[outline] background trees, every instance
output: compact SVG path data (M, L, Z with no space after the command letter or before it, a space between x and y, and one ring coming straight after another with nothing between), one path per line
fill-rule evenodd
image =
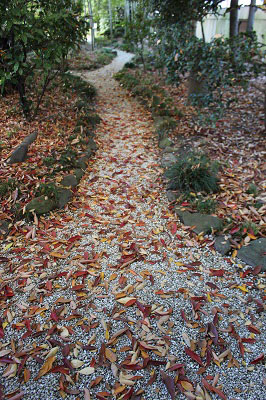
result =
M81 15L82 10L81 3L70 0L2 0L0 6L0 34L1 42L0 65L0 86L3 93L9 83L18 91L24 115L28 118L33 118L36 114L44 94L49 84L59 72L68 53L83 40L88 29L88 24L85 17ZM34 96L31 89L35 89Z

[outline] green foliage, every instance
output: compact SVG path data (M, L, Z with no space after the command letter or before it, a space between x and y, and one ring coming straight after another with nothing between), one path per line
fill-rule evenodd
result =
M173 24L178 23L183 25L192 20L196 21L200 20L210 12L216 12L219 4L223 0L150 0L149 2L153 11L159 11L162 23Z
M192 152L186 156L187 157L182 158L165 172L165 177L169 179L169 189L175 190L179 190L183 192L203 192L208 193L217 192L219 188L217 175L218 169L218 164L211 162L207 156L200 153Z
M257 186L253 183L251 183L248 188L247 191L248 194L254 194L252 195L257 196L259 191Z
M48 168L49 167L55 164L56 163L56 159L53 157L47 156L49 157L45 157L43 160L44 166L45 164Z
M234 98L223 98L224 91L222 89L238 85L245 86L251 77L257 76L263 69L262 55L263 56L261 45L258 42L254 33L242 34L231 39L221 38L216 38L208 43L192 35L189 25L182 27L175 25L158 30L157 37L161 39L156 51L158 60L157 63L167 70L167 76L168 82L178 85L180 81L185 75L189 75L189 80L191 89L189 100L194 106L199 107L199 119L202 123L206 118L206 112L203 108L208 107L207 123L213 123L216 119L220 117L223 110L229 107Z
M17 183L14 179L10 178L6 181L0 181L0 196L3 196L12 191L16 189L17 185Z
M36 197L42 196L43 195L48 197L48 198L57 200L59 195L58 188L54 183L41 183L35 192Z
M242 224L240 229L240 233L242 236L246 233L249 233L255 235L257 235L259 232L259 228L255 223L248 221L243 223Z
M62 165L62 169L68 169L74 167L76 167L77 152L70 147L67 147L65 151L62 152L58 162Z
M134 53L140 56L144 69L146 69L145 54L145 40L148 40L150 38L151 34L152 19L149 16L148 11L149 11L148 7L147 0L138 0L132 16L127 22L125 39L126 43L129 43L134 46Z
M63 82L63 86L66 88L70 88L78 94L81 102L82 100L85 104L87 99L91 100L96 96L97 92L95 87L91 84L85 81L81 78L70 74L63 74L62 76Z
M217 206L217 202L216 201L212 199L199 197L193 202L193 206L195 206L198 212L207 214L211 214L215 212Z
M18 91L23 112L27 118L35 118L46 89L57 75L59 71L63 69L64 61L69 51L77 46L83 39L88 28L86 18L81 16L82 7L80 1L74 2L70 0L34 0L2 0L0 4L0 39L1 43L0 66L0 85L3 94L9 83Z

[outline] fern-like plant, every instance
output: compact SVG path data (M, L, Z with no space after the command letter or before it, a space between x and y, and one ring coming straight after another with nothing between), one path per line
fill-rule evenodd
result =
M201 153L191 152L186 157L182 158L165 172L165 177L169 179L169 189L174 190L179 190L185 193L191 192L199 192L210 193L217 192L219 189L217 174L218 170L218 164L211 161L209 159L206 155Z

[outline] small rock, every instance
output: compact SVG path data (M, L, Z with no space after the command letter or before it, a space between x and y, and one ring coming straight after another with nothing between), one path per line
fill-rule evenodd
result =
M88 140L88 147L92 150L97 150L97 148L98 148L96 143L92 137L89 137Z
M81 169L75 169L75 172L74 173L78 182L80 182L80 181L84 174L84 171Z
M6 220L2 220L4 221L0 221L0 235L6 235L9 231L9 224L10 222Z
M26 211L31 212L29 211L34 211L35 213L39 215L47 213L54 209L56 206L56 204L54 200L50 199L43 195L44 196L42 196L35 198L29 202L26 206Z
M219 235L221 236L217 236L215 239L214 247L216 251L217 251L221 254L224 255L228 254L231 249L231 245L229 239L223 235Z
M62 188L58 188L56 204L56 207L60 209L62 208L72 199L73 195L72 191L70 189Z
M7 162L8 164L12 164L25 161L27 156L28 149L28 145L23 143L22 143L15 149L9 158Z
M69 187L73 188L77 186L78 185L78 181L75 175L69 174L70 175L65 175L60 183L61 185L65 187Z
M247 246L243 246L239 251L238 249L237 257L242 261L249 265L256 267L257 266L262 266L262 271L266 271L266 238L262 238L251 241Z
M179 217L182 223L187 226L194 226L193 231L198 234L202 232L205 234L209 233L213 230L215 231L219 231L221 230L223 226L223 222L220 218L213 216L208 215L199 213L192 213L185 211L181 211L180 209L176 208L175 210Z
M167 190L166 192L167 200L168 198L169 202L173 202L174 201L179 197L178 193L170 190Z
M176 156L172 153L165 153L162 155L161 164L163 168L168 168L177 162L177 160Z
M163 139L159 141L159 148L163 149L167 147L169 147L173 145L173 143L170 139L166 137L166 138Z

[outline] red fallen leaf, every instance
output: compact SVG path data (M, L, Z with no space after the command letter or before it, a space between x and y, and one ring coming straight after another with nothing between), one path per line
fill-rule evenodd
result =
M45 286L48 291L52 291L52 280L51 282L50 280L46 282Z
M59 320L58 316L55 311L52 311L50 317L50 318L56 322L60 321Z
M257 334L261 334L261 332L258 328L253 325L248 325L248 330L253 333Z
M155 381L157 376L155 372L154 372L150 378L147 383L147 387L148 386L152 385Z
M74 236L69 239L68 238L68 242L72 243L82 238L83 237L79 235L75 235L77 236Z
M219 289L218 286L211 282L206 282L206 286L207 285L213 289Z
M136 303L136 299L134 298L130 300L123 305L126 307L128 307L134 305Z
M206 389L210 391L215 393L224 400L227 400L227 398L221 390L209 384L206 379L203 378L202 381L203 384Z
M185 322L188 322L188 320L185 314L184 310L181 310L181 315Z
M129 400L132 396L134 392L133 386L132 388L130 388L128 392L123 395L123 400Z
M256 266L252 271L251 269L251 273L254 275L256 275L260 273L262 269L262 266Z
M136 304L139 309L143 314L144 318L145 318L149 316L151 312L151 309L152 307L148 305L144 305L137 300L136 303Z
M164 384L165 384L168 391L172 400L175 400L175 385L174 380L171 376L167 375L164 371L160 370L160 373L162 377Z
M104 391L102 392L100 392L96 393L96 395L97 399L101 400L105 400L107 396L108 397L112 396L112 394L108 392Z
M232 235L236 233L240 230L240 227L235 227L230 231L230 235L231 233Z
M174 235L177 231L177 224L173 222L173 223L170 224L169 229L170 227L170 232Z
M256 343L256 339L250 338L241 338L241 341L244 343L248 343L252 344Z
M220 277L224 275L225 271L224 269L217 270L213 269L210 269L211 273L211 276L216 276Z
M203 366L203 363L201 359L195 352L190 349L191 348L186 347L185 350L186 354L189 356L200 365Z
M244 357L245 349L241 341L239 341L239 345L240 353L242 356L243 357Z
M81 285L76 285L72 287L73 290L78 291L84 288L86 286L83 284L79 284Z
M260 355L250 362L250 364L256 364L263 360L264 360L264 353L261 353Z
M122 364L122 367L129 370L139 370L143 369L143 366L142 365L134 364Z
M104 376L98 376L93 380L91 381L90 386L92 388L97 385L102 381L103 377Z
M169 371L174 371L178 369L181 369L185 367L185 364L177 364L173 365L173 366L169 368Z
M68 375L69 373L69 369L63 366L57 366L53 368L50 371L51 373L55 373L60 372L60 373Z

